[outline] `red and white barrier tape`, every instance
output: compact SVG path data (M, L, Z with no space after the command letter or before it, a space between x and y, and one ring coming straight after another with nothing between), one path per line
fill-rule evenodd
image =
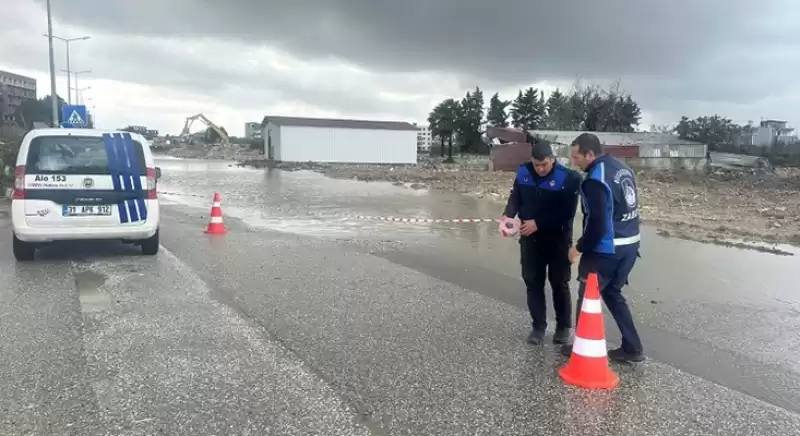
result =
M444 219L422 218L413 218L386 216L379 216L345 215L340 218L353 218L363 220L371 220L395 222L424 224L429 223L496 223L501 221L499 219L489 218L462 218ZM178 196L202 198L211 200L214 194L204 195L164 191L158 191L159 194Z
M169 195L187 197L203 198L208 199L212 199L213 197L213 193L211 193L207 195L193 194L187 193L171 192L167 191L157 191L159 195Z
M499 222L499 219L487 218L484 219L480 218L466 218L444 219L420 218L387 217L383 216L356 216L357 219L372 220L386 221L410 223L492 223Z

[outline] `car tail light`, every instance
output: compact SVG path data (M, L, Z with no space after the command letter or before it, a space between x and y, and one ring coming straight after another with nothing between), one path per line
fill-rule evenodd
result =
M25 199L25 166L16 166L14 174L14 186L12 195L12 199Z
M157 188L156 173L155 169L151 168L147 168L146 172L147 186L146 185L147 193L147 199L153 200L157 198Z

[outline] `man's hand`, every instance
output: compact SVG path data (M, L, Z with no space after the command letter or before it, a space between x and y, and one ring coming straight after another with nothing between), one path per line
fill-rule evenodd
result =
M520 229L520 234L523 236L529 236L536 232L538 228L535 220L526 220L522 222Z
M577 248L573 246L573 247L570 248L568 256L569 258L570 263L575 263L581 255L580 252L578 252Z

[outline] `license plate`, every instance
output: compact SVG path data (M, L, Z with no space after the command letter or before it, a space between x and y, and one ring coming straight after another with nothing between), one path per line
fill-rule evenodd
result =
M111 216L111 206L107 205L100 205L86 206L80 205L76 206L70 205L63 205L63 216Z

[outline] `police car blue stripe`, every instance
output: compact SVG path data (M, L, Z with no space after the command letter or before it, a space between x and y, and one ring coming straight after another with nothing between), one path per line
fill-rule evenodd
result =
M104 134L103 137L104 142L109 163L109 168L114 191L118 192L123 191L120 181L120 175L115 143L115 139L109 134ZM129 222L128 216L124 202L121 201L117 203L120 220L121 223L125 223Z
M143 193L142 189L140 168L138 164L133 142L130 134L124 132L123 136L124 144L128 154L134 189L137 191L137 198L136 202L141 220L144 221L147 219L147 210L145 201L141 194Z
M114 134L115 144L117 149L122 176L124 191L133 192L133 187L131 175L131 169L130 160L123 139L122 134ZM129 198L126 202L131 222L139 221L139 217L137 211L135 201Z

